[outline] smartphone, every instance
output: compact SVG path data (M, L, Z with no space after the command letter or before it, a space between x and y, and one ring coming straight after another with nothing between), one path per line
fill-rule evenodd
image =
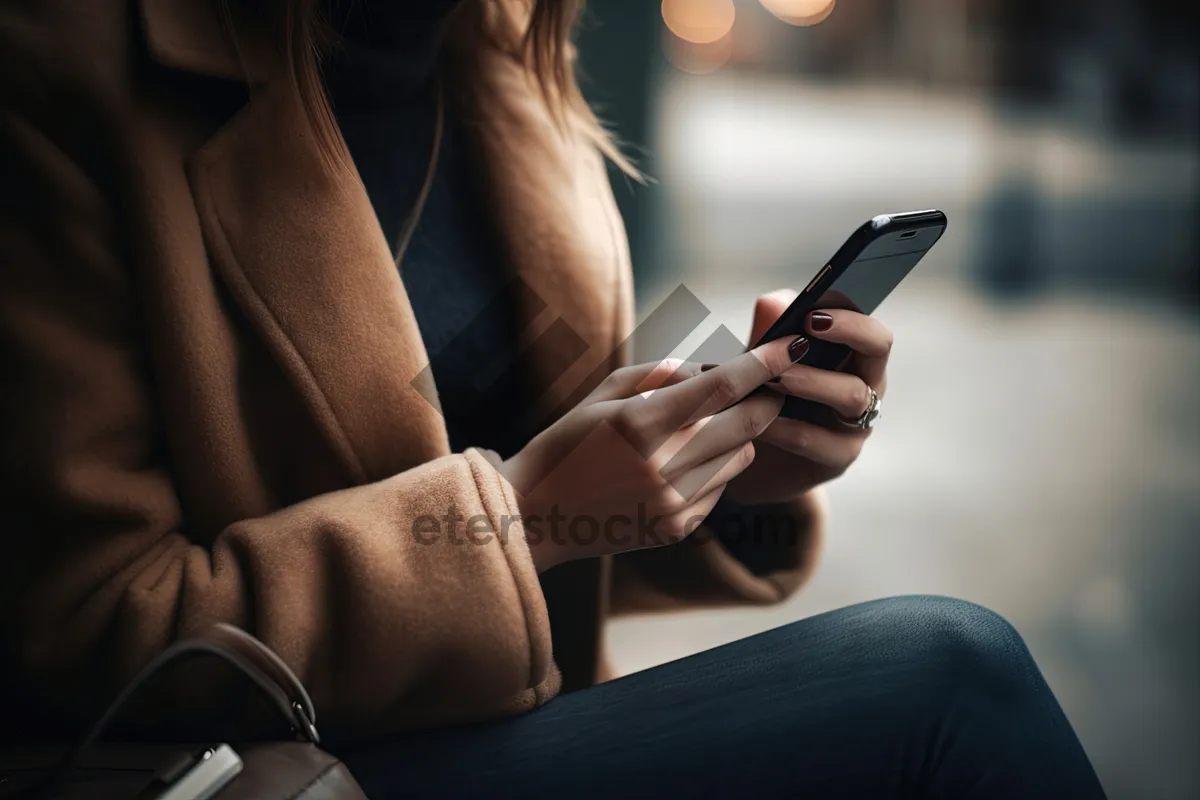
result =
M843 368L851 355L850 349L844 345L823 341L805 331L805 318L810 311L821 309L848 309L870 315L938 241L946 229L947 217L938 209L876 216L858 228L811 280L798 297L754 346L790 335L806 335L810 341L809 351L799 363L823 369L836 370ZM789 396L781 413L788 418L827 423L832 412L822 404Z

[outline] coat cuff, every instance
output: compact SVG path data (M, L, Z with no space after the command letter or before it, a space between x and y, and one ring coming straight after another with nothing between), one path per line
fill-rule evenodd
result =
M520 704L531 708L541 704L558 693L562 676L553 660L549 617L538 574L526 540L515 490L502 473L502 458L493 451L471 448L464 452L482 501L495 530L504 532L499 538L521 601L530 648L530 676L528 696Z

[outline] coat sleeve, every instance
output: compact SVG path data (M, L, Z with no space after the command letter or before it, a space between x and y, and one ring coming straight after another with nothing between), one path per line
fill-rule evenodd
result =
M183 512L162 440L151 367L145 354L122 241L121 218L90 171L65 152L59 137L14 109L10 87L0 86L0 519L0 659L5 691L23 695L42 712L73 726L89 721L137 670L173 641L213 621L238 625L265 641L293 668L314 697L323 731L345 736L496 717L533 707L555 693L560 679L552 661L548 618L536 571L520 527L515 497L488 454L475 451L444 457L372 484L327 494L213 531L198 532ZM153 728L163 708L179 719L238 721L240 703L214 701L238 692L214 693L206 672L184 670L163 683L139 712ZM429 533L450 507L464 520L477 519L472 546L463 546L465 522Z
M809 578L818 559L824 536L826 505L824 491L816 488L790 503L769 506L741 507L722 501L693 535L675 546L628 552L614 558L611 609L616 614L741 605L764 605L780 602L790 596Z

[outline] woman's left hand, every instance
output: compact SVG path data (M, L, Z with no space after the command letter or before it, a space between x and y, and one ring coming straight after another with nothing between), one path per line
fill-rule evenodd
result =
M754 505L784 502L842 474L858 457L870 433L850 426L831 428L779 416L755 442L756 458L748 469L728 484L726 497L740 504ZM872 389L882 398L886 388L886 368L892 344L892 332L876 319L850 310L820 309L810 313L805 325L810 337L847 345L854 351L844 371L836 372L796 364L782 375L782 381L769 388L826 405L844 419L855 420L867 410ZM791 290L780 290L757 298L751 341L757 341L797 296Z

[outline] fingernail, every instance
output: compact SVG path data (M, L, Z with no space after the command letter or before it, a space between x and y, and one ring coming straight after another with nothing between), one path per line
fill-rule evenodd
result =
M793 341L788 347L788 353L793 363L797 362L807 354L810 346L809 341L805 338L801 337Z
M830 315L819 312L815 312L810 315L810 325L813 331L820 332L829 330L833 324L833 319Z
M772 384L778 384L782 383L782 376L777 376L768 380L767 383Z
M718 366L717 364L708 363L701 365L700 372L706 372Z

